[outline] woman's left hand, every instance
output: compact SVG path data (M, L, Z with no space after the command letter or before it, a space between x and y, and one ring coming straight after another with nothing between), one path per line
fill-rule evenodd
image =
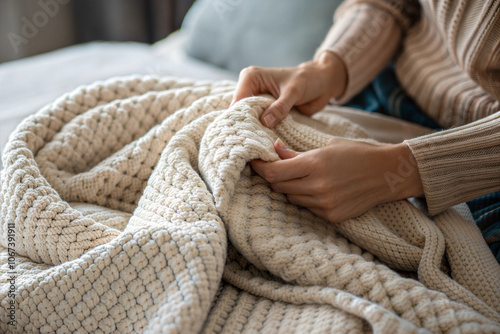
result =
M282 160L274 162L265 162L261 160L255 160L251 162L252 168L272 185L274 191L285 194L291 203L305 207L317 215L331 222L336 222L361 215L378 204L405 198L423 195L422 185L414 157L406 144L378 144L335 137L325 147L301 153L288 149L282 141L278 139L274 145L277 152Z

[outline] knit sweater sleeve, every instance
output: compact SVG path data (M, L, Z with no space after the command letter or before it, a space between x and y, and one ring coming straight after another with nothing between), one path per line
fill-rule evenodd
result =
M417 162L430 215L435 215L456 204L468 201L483 195L500 190L500 111L489 116L472 123L463 126L404 141L410 148Z
M341 104L347 101L371 81L389 62L395 55L401 43L401 39L405 32L418 18L420 6L416 0L346 0L337 10L334 16L334 24L322 44L317 51L315 59L324 51L334 52L346 65L348 80L346 88L342 96L336 98L335 102Z
M442 35L446 37L444 41L456 64L474 81L498 101L500 101L500 17L500 1L487 0L481 1L472 1L462 0L458 1L434 0L432 4L432 11L436 13L436 23Z

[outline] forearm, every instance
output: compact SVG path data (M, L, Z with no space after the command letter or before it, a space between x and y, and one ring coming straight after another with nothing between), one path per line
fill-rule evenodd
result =
M353 1L348 1L338 9L335 15L335 22L316 54L315 59L319 58L325 51L333 52L344 63L347 74L347 83L342 95L336 97L337 103L343 103L356 94L374 78L391 60L395 56L400 45L404 30L409 24L409 20L404 21L401 17L396 14L397 10L390 10L391 6L383 6L370 3L360 3ZM385 4L384 0L378 2Z

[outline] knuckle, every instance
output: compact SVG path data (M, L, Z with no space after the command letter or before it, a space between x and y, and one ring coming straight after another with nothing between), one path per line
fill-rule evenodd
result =
M260 70L260 68L256 66L250 66L245 68L240 71L240 77L243 77L255 74L256 73Z
M299 68L295 75L295 80L298 81L307 81L307 80L309 76L309 71L305 68Z
M263 172L263 176L265 180L273 184L276 179L276 171L272 169L267 169Z
M280 117L285 117L288 112L288 109L286 105L282 102L277 102L274 106L274 111L279 114Z
M321 194L325 194L329 193L330 189L330 187L328 183L322 180L323 181L319 182L316 188L318 193Z

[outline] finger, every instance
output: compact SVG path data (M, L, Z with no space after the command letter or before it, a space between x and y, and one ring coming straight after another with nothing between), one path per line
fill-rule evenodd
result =
M310 196L318 193L317 188L314 183L309 178L305 177L303 178L299 178L285 181L275 182L271 184L272 188L274 192L283 193L289 195L301 195Z
M288 199L290 203L303 207L307 209L317 216L322 218L330 222L334 223L340 221L340 219L335 215L335 211L334 211L312 206L308 206L307 204L300 205L302 204L293 203Z
M254 170L268 182L273 183L291 180L308 176L310 173L310 164L306 164L301 157L300 155L294 158L272 162L265 162L261 160L255 160L251 161L251 165Z
M280 120L284 119L298 99L296 90L292 87L282 91L278 99L269 106L264 112L261 117L261 122L266 126L270 128L277 124Z
M320 209L317 198L313 196L307 195L299 195L287 194L287 198L290 203L296 205L297 205L311 209L315 208L316 209Z
M255 83L257 76L261 75L261 69L255 66L251 66L246 68L241 71L239 75L239 79L237 85L232 101L230 105L231 106L240 100L244 98L256 95L262 93L269 93L266 91L260 91L265 88Z
M251 79L245 79L239 81L232 100L230 107L234 105L237 102L244 98L253 96L253 95L257 94L254 90L252 86Z
M347 217L343 215L336 209L326 209L321 207L317 205L317 199L312 196L296 195L287 195L287 198L290 203L296 205L301 206L309 210L317 216L322 218L333 223L340 221Z
M329 98L322 98L324 97L317 99L305 104L299 105L301 106L296 106L297 110L303 114L306 115L310 116L324 108L328 103L329 102Z
M332 223L335 223L340 221L339 217L335 213L335 211L322 209L323 208L309 207L308 208L309 210L317 216L322 218Z
M288 148L283 141L279 138L278 138L274 144L275 149L281 159L285 160L288 159L293 158L301 154L297 152Z

